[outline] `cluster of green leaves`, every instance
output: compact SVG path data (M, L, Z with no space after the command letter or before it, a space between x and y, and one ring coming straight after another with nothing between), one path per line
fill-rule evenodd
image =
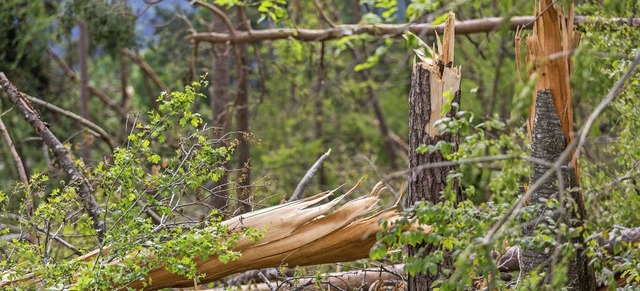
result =
M258 240L263 233L252 228L233 229L221 224L216 210L205 213L199 221L193 221L183 214L183 203L210 191L203 185L209 181L218 181L224 170L221 165L228 160L232 148L222 147L207 138L209 128L202 127L202 120L198 113L192 113L190 107L196 99L205 96L197 90L206 85L206 81L196 81L181 92L164 93L158 98L159 110L149 112L149 123L139 122L129 135L126 147L116 149L111 160L102 162L93 169L84 169L86 177L94 182L93 187L100 203L105 206L103 216L108 229L103 242L96 246L95 233L88 215L77 215L81 208L73 185L49 185L47 175L36 174L31 178L30 192L40 202L32 216L22 218L24 231L35 232L34 228L46 230L49 235L38 235L41 239L33 243L16 239L9 241L0 241L0 247L12 251L4 253L0 259L0 274L11 270L11 276L17 279L29 272L41 278L44 286L63 287L71 284L74 290L110 289L114 284L122 284L143 278L151 270L163 265L171 272L196 280L200 275L195 266L196 260L206 260L213 257L225 263L241 256L232 248L242 239ZM67 260L72 251L52 244L52 233L67 240L84 252L89 249L109 247L110 251L85 261ZM161 221L153 221L150 216L144 216L149 211L154 211ZM0 205L6 204L7 196L0 193ZM175 143L176 147L171 151L170 143ZM54 187L48 192L47 187ZM114 260L121 263L112 264Z

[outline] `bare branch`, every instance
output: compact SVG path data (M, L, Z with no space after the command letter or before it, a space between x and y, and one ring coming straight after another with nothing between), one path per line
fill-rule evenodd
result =
M125 55L138 64L145 74L151 78L159 89L163 91L168 92L168 88L162 81L149 64L142 59L140 55L131 51L127 49L123 49L122 51Z
M603 99L589 116L584 126L580 135L577 150L576 148L575 159L579 156L581 148L582 148L586 140L586 137L590 130L595 120L602 112L615 98L628 78L631 76L633 72L640 62L640 52L637 52L632 63L629 66L623 75L614 85L610 90L605 98Z
M63 168L66 175L70 178L71 182L78 182L78 197L88 214L92 219L100 241L104 235L104 224L100 217L100 208L97 204L87 180L86 180L75 166L74 162L70 157L69 152L53 133L49 129L47 124L41 120L39 113L33 108L30 101L22 95L14 85L10 81L3 72L0 72L0 86L7 94L16 107L35 130L45 143L53 152L58 159L60 164Z
M301 197L300 196L306 187L313 177L318 171L324 162L329 156L332 150L330 149L319 158L306 173L297 186L292 196L289 200L289 202L297 200Z
M45 107L48 109L61 114L78 122L84 126L94 131L99 135L101 139L107 143L112 150L116 147L113 141L111 136L101 127L97 125L89 120L82 117L70 111L61 108L55 105L40 99L21 92L21 94L25 97L30 101L34 103Z
M304 29L282 28L255 30L249 32L239 31L235 33L204 32L191 35L186 38L196 42L203 41L214 43L234 43L257 42L268 40L287 39L291 38L301 41L323 41L336 39L350 35L365 34L388 37L398 36L407 31L420 35L435 35L436 32L442 36L444 25L433 26L429 23L407 23L403 24L383 24L365 25L351 24L339 25L326 29ZM457 35L471 34L492 31L506 25L512 30L516 30L518 27L531 28L534 16L517 16L509 19L495 17L480 19L475 19L456 22L455 29ZM606 23L610 24L640 26L640 18L588 18L581 16L576 16L573 23Z
M11 138L6 127L0 117L0 130L10 151L12 157L17 168L20 179L25 186L28 187L29 183L28 177L25 170L24 165L20 156L15 148Z

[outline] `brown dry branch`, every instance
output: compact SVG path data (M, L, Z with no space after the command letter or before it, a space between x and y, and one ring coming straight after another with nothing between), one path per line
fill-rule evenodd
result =
M42 106L50 110L61 114L78 122L89 129L93 130L100 138L108 144L112 151L114 150L115 144L110 134L109 134L101 127L87 119L84 118L70 111L66 110L46 101L40 99L21 92L21 94L25 97L30 101L34 103Z
M96 202L88 182L82 175L76 167L68 151L55 135L49 129L48 124L42 121L38 112L32 106L30 101L18 91L18 90L10 81L3 72L0 72L0 86L7 94L15 106L31 125L44 142L53 152L57 158L65 173L69 178L71 183L77 183L78 189L78 197L85 209L85 210L92 220L99 239L102 240L104 233L104 224L100 217L101 210Z
M24 165L20 156L15 148L14 144L4 123L0 116L0 130L6 143L8 148L9 148L10 152L15 164L18 171L19 177L21 181L27 188L29 184L28 177L25 170Z
M235 34L214 32L200 32L186 37L195 42L203 41L213 43L250 43L268 40L287 39L291 38L301 41L321 41L332 40L347 36L359 34L367 34L376 36L391 37L399 36L406 31L419 35L428 35L443 34L444 25L438 25L434 26L429 23L407 23L405 24L375 24L371 25L349 24L339 25L325 29L307 29L281 28L245 31L236 31ZM461 35L486 32L496 30L504 26L514 30L520 27L531 28L535 17L531 16L517 16L508 19L497 17L459 21L455 25L456 34ZM597 23L640 26L640 18L595 18L580 16L576 16L573 23Z

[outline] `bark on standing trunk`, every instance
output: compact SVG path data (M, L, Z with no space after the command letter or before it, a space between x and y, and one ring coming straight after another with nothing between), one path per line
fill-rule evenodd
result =
M566 7L557 4L552 0L536 1L534 12L536 16L532 34L526 38L527 53L526 57L527 67L533 68L528 72L529 77L538 76L536 83L528 126L531 142L531 156L554 164L573 138L573 122L572 91L570 83L571 68L571 54L578 46L580 35L573 29L574 13L572 3ZM560 208L551 219L557 223L564 223L573 228L580 228L587 215L584 199L580 190L565 191L568 189L579 189L579 170L574 153L567 161L561 161L568 166L562 169L560 180L556 178L548 179L542 187L533 193L527 203L534 208L541 205L547 199L557 198L561 203ZM584 254L585 246L582 232L569 241L574 247L573 256L567 259L567 282L565 286L570 290L595 290L595 274L589 263L589 258ZM525 274L534 270L546 273L545 283L550 283L556 274L555 268L562 255L558 246L553 250L549 248L543 250L522 246L520 268ZM523 224L522 233L525 238L534 236L542 221L542 211L536 211L530 220ZM546 166L533 164L530 183L534 183L550 169ZM568 243L563 233L558 233L556 244ZM515 38L518 46L521 36L519 33ZM576 207L572 207L568 197L572 200ZM517 68L522 77L521 68ZM519 66L519 55L517 59Z
M438 151L431 153L418 154L417 149L422 145L434 145L441 141L450 143L453 151L457 150L458 141L457 136L449 133L440 134L433 123L444 117L453 117L456 111L455 106L443 116L443 106L447 101L444 95L452 94L453 98L452 103L460 104L460 77L459 68L453 67L454 15L450 13L445 30L443 43L438 46L442 50L434 55L433 59L423 59L421 63L415 64L413 70L409 100L409 144L410 148L409 157L410 170L429 163L446 161L443 155ZM441 167L409 172L408 204L412 205L421 201L426 201L436 204L442 200L442 192L447 186L447 174L456 167ZM408 277L408 291L430 290L432 285L441 275L442 269L452 269L453 261L449 254L445 254L444 261L439 265L436 274L420 274ZM408 247L409 256L426 256L441 247L437 245L417 245ZM458 189L454 186L458 200L461 199Z

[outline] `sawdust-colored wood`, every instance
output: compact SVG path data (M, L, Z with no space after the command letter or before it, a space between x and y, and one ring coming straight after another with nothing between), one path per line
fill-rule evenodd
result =
M198 272L206 275L197 283L202 284L220 279L226 276L249 270L286 265L290 267L352 261L368 257L370 249L376 241L376 234L380 229L378 222L382 218L392 221L399 217L399 212L395 209L378 210L379 196L384 189L383 184L379 182L369 194L355 199L340 206L339 203L356 190L355 186L342 196L331 201L325 201L334 191L321 193L312 197L247 213L222 222L232 228L252 227L265 231L263 239L256 243L243 238L234 249L243 255L237 260L223 264L215 257L197 261ZM141 278L123 287L148 290L172 287L194 287L194 281L169 272L161 266L149 272L146 278ZM20 280L14 281L1 281L0 286L10 286L14 284L37 286L39 279L28 275ZM90 260L101 252L106 253L111 249L107 247L102 250L97 250L77 259ZM131 256L144 256L154 259L154 254L147 250L142 250ZM143 286L143 282L152 282L151 286ZM115 260L109 264L117 265L121 261ZM426 231L431 231L427 226Z

